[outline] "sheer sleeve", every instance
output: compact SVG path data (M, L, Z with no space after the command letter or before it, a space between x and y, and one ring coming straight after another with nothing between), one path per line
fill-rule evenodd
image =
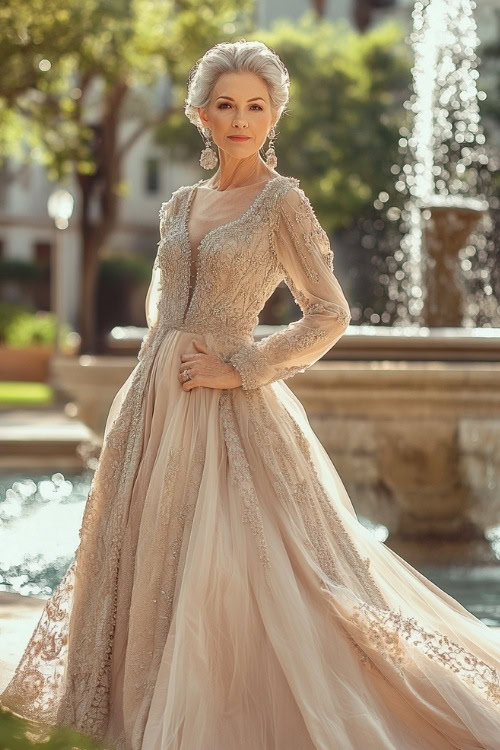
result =
M149 329L155 326L158 320L158 306L161 294L161 274L159 260L162 247L162 242L165 238L167 233L168 222L172 212L173 197L167 202L162 204L159 212L160 224L160 240L158 244L158 248L152 269L152 275L145 302L145 309L147 324Z
M257 342L253 342L242 347L228 359L241 375L243 390L259 387L304 371L324 355L341 337L348 326L351 316L348 304L333 270L333 254L328 237L321 226L305 193L298 187L292 187L281 200L270 238L287 284L303 314L299 320Z

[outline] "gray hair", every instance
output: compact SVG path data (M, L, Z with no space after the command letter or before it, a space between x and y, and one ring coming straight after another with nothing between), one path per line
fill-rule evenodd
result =
M272 110L278 113L278 120L285 109L289 99L289 74L284 64L275 51L259 41L240 40L235 42L224 42L213 45L195 64L189 74L187 96L185 100L185 113L189 120L202 132L204 128L196 108L208 108L212 91L219 77L224 73L243 72L251 72L259 76L267 85Z

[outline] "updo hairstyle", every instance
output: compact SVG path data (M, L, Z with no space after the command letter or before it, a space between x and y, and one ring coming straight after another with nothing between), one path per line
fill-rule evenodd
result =
M240 40L235 42L224 42L214 45L196 62L189 73L187 95L185 101L185 113L188 118L198 129L203 137L204 128L196 108L208 108L212 91L219 77L224 73L243 72L250 72L259 76L267 85L272 110L278 113L279 120L289 101L289 73L276 52L261 42Z

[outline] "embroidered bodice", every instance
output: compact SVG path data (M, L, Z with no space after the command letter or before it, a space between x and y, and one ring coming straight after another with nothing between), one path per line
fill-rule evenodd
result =
M204 186L202 179L196 185L179 187L160 209L160 239L146 302L146 312L149 330L139 353L139 360L151 339L162 329L173 327L201 333L209 337L212 348L226 361L230 361L241 375L243 389L255 388L304 371L328 351L343 334L350 320L349 306L334 272L334 255L328 239L296 177L277 176L264 183L264 187L248 186L253 192L237 188L219 193ZM282 280L286 282L303 314L301 318L258 342L253 340L253 332L265 303ZM190 218L194 199L200 209Z

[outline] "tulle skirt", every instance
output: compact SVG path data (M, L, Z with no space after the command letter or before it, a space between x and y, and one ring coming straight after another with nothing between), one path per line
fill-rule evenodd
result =
M413 568L359 523L339 474L310 426L303 406L282 380L252 391L197 388L185 393L178 380L180 354L194 350L193 337L211 346L211 337L171 328L156 345L141 382L134 371L116 395L108 417L105 440L82 529L82 548L48 604L15 675L0 700L23 715L81 728L115 750L360 750L444 750L448 748L498 750L500 743L500 637ZM127 406L130 399L141 406L134 411Z

